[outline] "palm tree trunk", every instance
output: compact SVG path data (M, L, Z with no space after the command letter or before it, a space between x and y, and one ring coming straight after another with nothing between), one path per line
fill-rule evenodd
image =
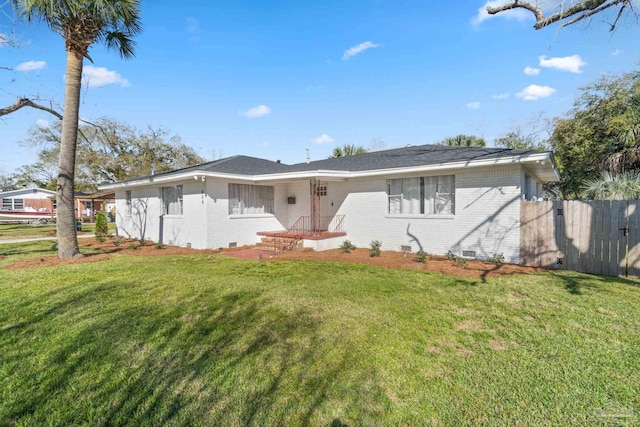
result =
M82 256L78 246L76 228L76 216L74 208L74 184L76 149L78 129L79 110L83 61L83 56L68 49L67 54L64 105L57 185L57 222L58 254L61 259L65 259Z

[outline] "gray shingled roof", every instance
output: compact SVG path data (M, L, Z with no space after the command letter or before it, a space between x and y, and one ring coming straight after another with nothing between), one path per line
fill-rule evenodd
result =
M372 152L364 154L332 159L328 159L311 162L309 164L301 163L290 166L288 171L293 172L297 171L326 170L359 171L385 169L455 162L490 159L535 153L540 153L534 150L520 150L490 147L456 147L437 145L422 145Z
M239 155L171 171L156 174L155 177L193 171L200 171L246 175L264 175L291 172L299 172L319 170L350 171L358 171L387 169L425 165L491 159L530 154L541 152L533 150L520 150L490 147L454 147L438 145L420 145L372 152L363 154L332 159L327 159L290 165L254 157ZM140 177L136 180L151 177Z

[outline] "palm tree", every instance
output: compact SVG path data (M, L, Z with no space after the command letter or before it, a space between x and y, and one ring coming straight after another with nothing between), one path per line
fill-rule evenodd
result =
M337 147L333 149L332 154L329 158L336 158L361 154L367 153L367 150L361 146L357 146L353 144L345 144L341 147Z
M438 145L456 146L467 147L484 147L486 144L485 139L471 135L460 134L454 137L449 137L438 143Z
M584 187L584 198L596 200L635 200L640 199L640 172L636 171L630 171L618 173L607 171L603 171L599 179L595 179L586 181Z
M63 259L81 256L78 246L75 222L74 199L75 156L77 140L81 83L84 57L91 61L88 50L95 42L104 43L109 48L116 49L123 58L133 58L135 44L132 38L142 30L139 20L139 0L11 0L19 13L25 16L28 21L43 20L53 32L60 34L64 39L67 53L66 66L65 89L57 183L57 221L58 255Z

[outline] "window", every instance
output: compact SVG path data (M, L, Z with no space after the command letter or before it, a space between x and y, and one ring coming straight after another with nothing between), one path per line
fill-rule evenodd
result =
M316 196L327 196L327 186L325 185L321 185L323 186L317 186L316 189Z
M455 175L447 175L443 176L422 177L388 180L388 213L398 215L446 215L455 213Z
M24 199L2 199L2 205L1 209L4 210L23 210L24 208Z
M229 198L229 215L275 214L274 203L274 186L267 186L240 184L228 184Z
M125 191L125 198L126 212L129 216L131 214L132 202L132 194L130 190L126 190L128 191Z
M166 215L183 215L183 185L175 185L177 186L163 187L161 189L161 194L163 206L163 213Z
M524 200L529 201L533 199L531 182L531 178L529 175L525 174L524 176L523 195Z

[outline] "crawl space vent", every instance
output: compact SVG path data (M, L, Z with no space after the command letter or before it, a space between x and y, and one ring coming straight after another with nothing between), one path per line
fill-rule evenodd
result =
M475 258L476 256L476 252L474 251L464 251L463 249L462 254L463 257Z
M229 244L229 248L236 248L237 246L237 242L230 242Z

